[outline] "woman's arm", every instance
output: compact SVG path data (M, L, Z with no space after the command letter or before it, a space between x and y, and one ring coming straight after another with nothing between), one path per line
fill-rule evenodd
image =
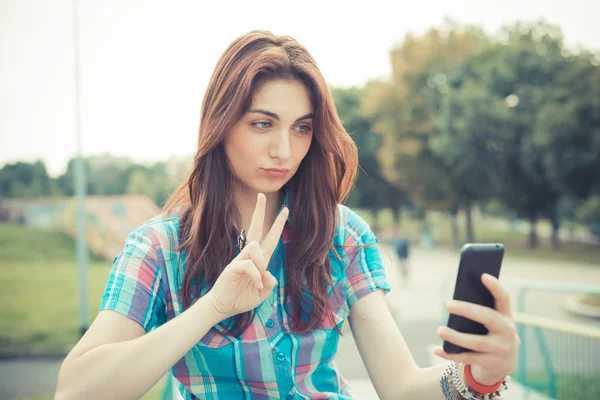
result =
M212 327L223 319L215 309L210 292L177 317L147 334L142 326L119 313L106 310L100 312L84 336L68 355L60 369L55 399L136 399L141 397L161 379L168 370L192 348Z
M422 369L418 367L400 331L388 309L385 302L383 291L379 290L362 298L352 307L349 320L355 341L373 384L379 396L383 400L411 399L418 398L437 400L444 400L439 383L444 370L445 365Z
M416 364L394 320L386 307L382 290L378 290L357 301L351 309L350 322L357 345L377 392L382 399L410 399L408 398L444 399L439 382L446 365L420 369ZM443 326L436 332L441 338L474 351L460 354L447 354L440 348L435 348L435 354L449 360L472 365L471 369L473 377L477 383L490 386L501 380L512 371L515 365L520 341L511 317L509 295L496 278L484 274L481 281L488 288L495 299L496 309L459 301L451 301L448 306L449 312L480 322L490 331L487 335L472 335L458 332Z

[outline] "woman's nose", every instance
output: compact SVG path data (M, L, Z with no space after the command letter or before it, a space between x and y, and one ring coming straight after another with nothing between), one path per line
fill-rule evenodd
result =
M286 133L281 133L277 134L272 145L271 150L271 157L280 159L285 160L289 159L291 156L291 146L290 142L289 133L285 132Z

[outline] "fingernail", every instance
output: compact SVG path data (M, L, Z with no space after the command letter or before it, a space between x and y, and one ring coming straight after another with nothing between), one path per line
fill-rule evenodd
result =
M446 305L447 305L447 307L451 308L456 307L457 303L453 300L449 300Z

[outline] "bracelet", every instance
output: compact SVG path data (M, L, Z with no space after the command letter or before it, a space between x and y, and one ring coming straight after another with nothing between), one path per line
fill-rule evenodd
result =
M460 400L455 395L451 388L451 386L448 379L448 375L444 374L441 379L440 384L441 384L442 392L446 400Z
M465 378L469 386L476 391L482 394L488 394L493 393L499 390L502 385L503 381L502 379L492 386L488 386L477 383L473 377L471 372L471 368L470 364L465 364L464 371Z
M447 367L440 381L442 392L446 400L487 400L496 398L501 396L501 393L508 389L507 382L510 382L510 376L506 376L501 382L497 390L489 393L479 393L473 388L468 387L463 381L460 376L457 362L451 362Z

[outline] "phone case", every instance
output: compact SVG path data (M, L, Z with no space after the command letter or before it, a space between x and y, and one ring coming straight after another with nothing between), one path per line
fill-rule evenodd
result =
M482 274L487 273L498 278L504 253L504 248L503 244L494 243L490 244L466 244L461 251L461 257L455 287L453 298L456 300L460 300L482 305L488 307L495 308L495 301L492 295L481 281ZM450 314L447 325L450 328L464 333L484 335L488 333L487 329L484 325L461 316ZM443 347L447 353L462 353L470 350L444 340Z

